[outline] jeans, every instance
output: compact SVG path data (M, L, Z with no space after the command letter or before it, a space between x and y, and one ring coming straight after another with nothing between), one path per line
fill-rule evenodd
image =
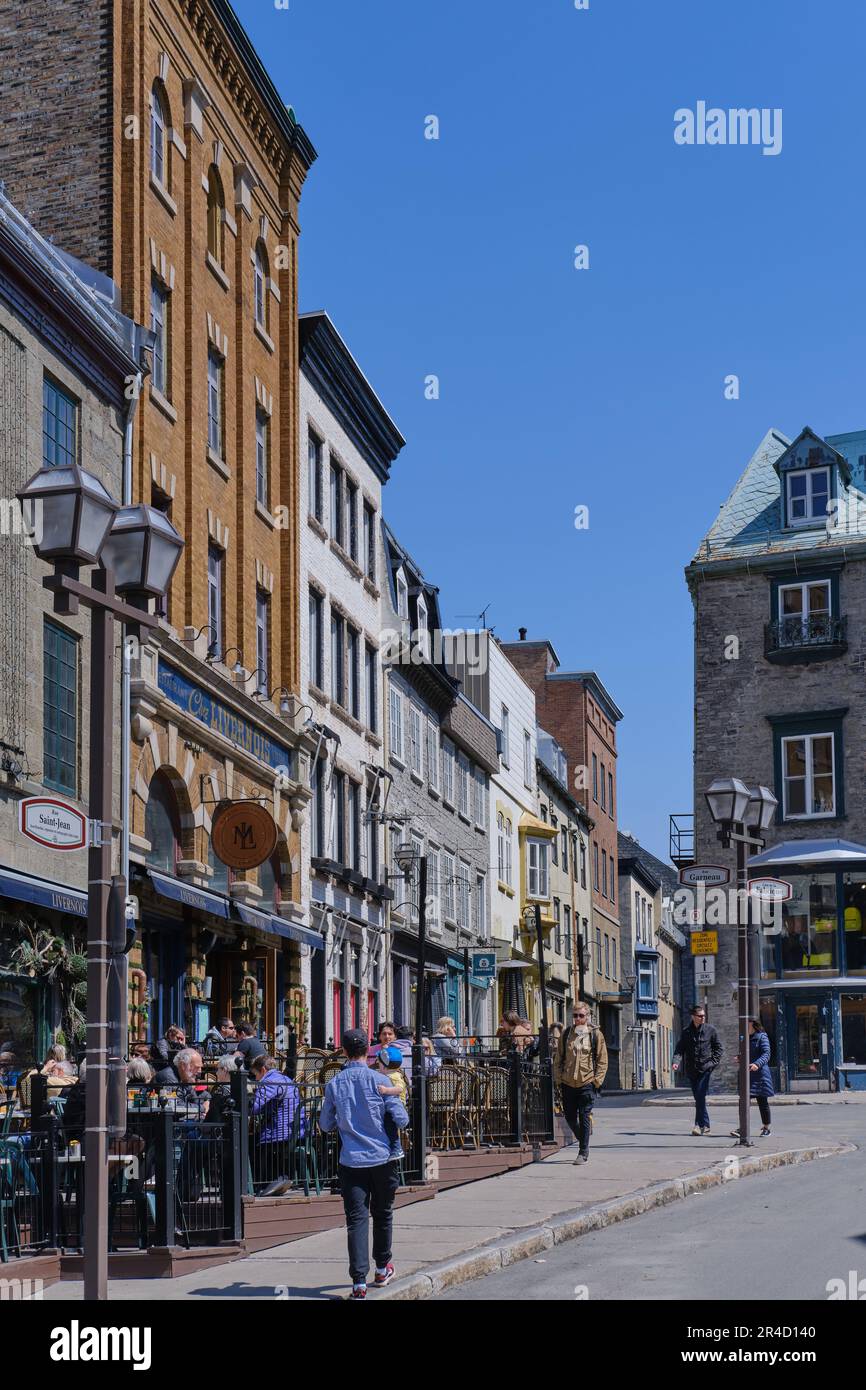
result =
M339 1166L340 1182L346 1219L350 1272L353 1283L365 1283L369 1269L369 1218L373 1220L373 1257L377 1269L384 1269L391 1259L393 1203L399 1184L399 1165L395 1160L374 1167L359 1167Z
M591 1114L594 1102L594 1093L591 1086L574 1087L563 1083L561 1089L563 1113L569 1127L578 1139L581 1153L588 1153L591 1129Z
M695 1127L710 1129L710 1121L706 1098L708 1091L712 1072L708 1071L696 1076L689 1077L695 1103Z

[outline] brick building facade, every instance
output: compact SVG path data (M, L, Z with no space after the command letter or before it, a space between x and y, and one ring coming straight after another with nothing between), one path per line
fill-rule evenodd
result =
M122 310L155 331L155 348L136 416L130 497L166 511L186 541L160 629L132 664L131 856L142 906L137 1019L154 1035L175 1018L199 1038L216 1013L230 1010L253 1018L268 1034L302 1014L300 944L319 945L302 925L299 823L309 796L309 741L300 731L297 284L298 206L304 179L316 152L279 95L226 0L136 0L71 7L32 0L23 40L19 15L6 6L0 16L0 91L17 116L0 133L0 173L41 231L118 283ZM278 849L262 869L233 874L213 856L209 829L220 800L256 798L270 808L279 829Z

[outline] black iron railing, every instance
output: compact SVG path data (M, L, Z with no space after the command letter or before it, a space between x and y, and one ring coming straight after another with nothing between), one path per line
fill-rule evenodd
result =
M803 615L791 616L769 622L765 627L765 654L816 648L831 648L844 647L847 643L847 617L833 617L828 614Z

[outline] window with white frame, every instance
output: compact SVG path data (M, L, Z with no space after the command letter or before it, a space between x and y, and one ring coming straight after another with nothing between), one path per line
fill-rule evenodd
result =
M345 657L345 621L341 614L332 611L331 618L331 697L337 704L344 706L346 702Z
M513 824L510 818L506 818L505 823L505 881L508 887L513 887L513 842L512 838L513 830Z
M409 710L409 762L411 771L418 777L423 776L422 722L421 713L415 705L411 704Z
M639 893L636 891L634 895L635 931L636 938L638 942L642 942L642 928L641 901Z
M267 253L263 242L259 240L256 245L254 255L254 311L255 321L258 326L266 331L268 327L268 307L267 292L269 273L269 267Z
M323 454L323 444L313 431L308 430L308 512L320 522L323 520L323 480L322 476Z
M473 916L475 933L481 938L485 938L487 933L486 884L486 877L482 874L476 874L474 907Z
M168 131L170 120L168 113L168 105L163 95L161 84L157 80L151 89L150 108L151 112L150 135L150 169L155 181L167 190L169 184Z
M375 583L376 577L375 517L375 509L364 501L363 510L363 560L366 576L370 581Z
M358 558L358 486L346 477L344 486L345 510L344 545L351 559L356 562Z
M645 1000L652 1000L656 998L654 960L642 958L637 961L638 971L638 998Z
M547 841L531 839L527 841L528 863L528 897L544 899L549 898L549 847Z
M500 882L506 882L505 873L506 860L505 845L505 819L501 811L497 816L497 869Z
M427 852L428 866L427 893L428 897L428 925L435 928L441 925L441 888L440 879L441 869L439 848L430 845Z
M569 868L568 859L568 844L569 832L567 826L562 826L560 831L561 839L561 855L563 872L567 873Z
M500 752L502 764L507 768L510 767L510 717L508 708L503 704L501 707L500 736L501 746Z
M784 815L786 819L832 816L836 810L835 767L834 750L835 736L831 733L782 738Z
M345 535L344 523L345 519L343 496L344 477L342 468L331 458L329 473L330 485L330 533L333 540L340 546L344 547Z
M391 683L389 693L389 726L390 754L402 762L403 760L403 702L401 692Z
M454 773L455 747L449 740L443 738L442 743L442 794L445 801L452 805L454 804Z
M444 851L441 857L442 869L442 887L444 902L444 917L446 922L456 923L456 889L455 856Z
M395 577L395 582L397 602L397 611L399 616L403 618L408 618L409 614L408 609L408 586L402 570L398 570Z
M209 544L208 551L208 616L211 640L217 659L221 658L224 648L224 586L225 552L214 544Z
M367 727L373 732L378 732L378 657L376 649L369 644L365 644L365 686Z
M470 865L462 860L458 863L456 888L457 892L457 906L456 913L458 926L466 929L470 928Z
M816 468L814 469L793 471L786 474L787 521L789 526L794 527L826 520L830 486L829 468Z
M480 828L486 830L487 824L487 791L486 778L482 768L476 767L474 781L475 792L474 805L474 817L476 825Z
M458 799L457 803L459 814L469 818L469 788L470 766L468 760L462 752L457 753L457 783Z
M524 783L526 787L531 789L533 785L533 772L532 741L530 732L524 729Z
M831 612L831 585L825 580L811 583L781 585L778 592L778 617L781 642L786 645L792 645L828 637Z
M361 644L360 633L349 623L347 629L348 698L348 707L353 717L360 720L361 714Z
M419 594L417 601L417 630L415 636L415 640L418 650L425 659L429 659L430 650L428 620L428 611L426 602L423 596Z
M430 788L437 792L440 786L439 765L440 760L439 741L439 729L435 722L428 719L426 730L428 780Z

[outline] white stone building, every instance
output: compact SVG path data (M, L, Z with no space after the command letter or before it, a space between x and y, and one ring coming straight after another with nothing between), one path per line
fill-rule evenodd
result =
M386 886L381 825L374 812L380 800L383 759L383 687L380 643L381 497L392 463L405 443L326 313L300 315L300 335L301 688L312 725L318 726L319 756L312 775L313 797L302 833L302 873L310 925L325 936L325 949L304 962L310 1004L307 1036L312 1045L338 1044L342 1032L351 1025L371 1028L383 1010L385 901L392 891Z

